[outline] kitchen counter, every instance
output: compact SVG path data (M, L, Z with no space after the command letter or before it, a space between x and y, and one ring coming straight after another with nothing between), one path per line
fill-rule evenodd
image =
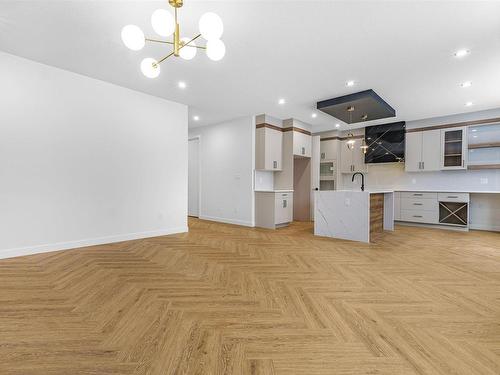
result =
M275 190L272 189L268 190L262 190L258 189L260 190L253 190L256 192L265 192L278 193L282 193L293 192L294 190L287 189Z
M396 188L392 190L398 192L427 192L448 193L460 193L481 194L500 194L500 191L487 191L469 190L439 189L406 189L408 188L400 189Z
M315 212L314 235L364 242L371 242L377 234L386 230L394 230L394 191L390 190L371 190L363 191L342 190L338 191L315 191Z

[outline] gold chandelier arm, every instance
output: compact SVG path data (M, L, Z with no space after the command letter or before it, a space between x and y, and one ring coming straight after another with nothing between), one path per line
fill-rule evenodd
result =
M173 42L160 40L155 39L145 38L145 41L150 42L160 43L173 45L174 44Z
M173 53L175 52L171 52L171 53L159 60L158 60L156 64L160 64L165 60L175 54Z
M188 45L192 42L197 39L202 35L200 34L198 34L198 35L192 38L192 39L185 43L181 44L181 47L180 45L179 50L184 47ZM201 49L206 49L206 47L200 46L191 46L189 47L193 47Z

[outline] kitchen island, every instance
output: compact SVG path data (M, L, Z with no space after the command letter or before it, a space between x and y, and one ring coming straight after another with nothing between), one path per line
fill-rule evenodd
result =
M315 212L314 235L364 242L371 242L379 234L386 230L394 230L394 191L362 191L341 190L337 191L315 191Z

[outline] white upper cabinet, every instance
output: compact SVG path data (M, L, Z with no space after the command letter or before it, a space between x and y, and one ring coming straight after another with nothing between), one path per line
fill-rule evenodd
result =
M311 157L312 139L311 135L305 134L301 131L293 130L293 154L298 156L307 157Z
M261 127L256 129L256 169L261 170L278 171L282 170L282 154L283 134L281 130L277 130L269 127Z
M441 151L440 166L442 170L459 169L466 169L467 167L468 146L467 141L467 127L454 127L456 128L441 129Z
M422 132L412 132L406 133L405 140L405 170L408 172L414 172L421 171L422 155Z
M321 140L320 143L320 156L321 160L336 160L337 158L337 153L339 141L336 139L331 139L327 140Z
M340 156L341 160L340 165L341 169L341 173L366 172L366 165L364 161L364 151L360 148L361 144L361 139L355 139L353 144L351 148L348 148L348 141L344 140L340 142Z
M435 171L440 170L440 156L441 152L440 139L441 137L440 130L431 130L427 131L413 132L406 133L405 158L405 170L408 172L412 172Z
M431 130L422 132L422 171L436 171L440 170L440 130Z

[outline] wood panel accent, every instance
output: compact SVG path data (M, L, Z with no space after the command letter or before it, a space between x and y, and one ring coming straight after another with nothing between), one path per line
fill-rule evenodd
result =
M485 124L500 122L500 116L499 118L495 118L479 120L461 122L448 124L439 125L427 127L418 128L410 129L406 129L406 133L425 131L433 130L450 128L464 126L469 126Z
M311 132L301 128L295 127L286 127L288 128L283 128L283 132L294 131L302 133L308 135L312 135L312 133Z
M384 211L384 194L370 194L370 241L375 238L384 231L383 227Z
M500 372L499 322L500 270L499 233L481 231L459 232L397 225L395 232L384 232L374 245L312 236L312 223L292 223L289 227L276 230L249 228L189 218L189 233L0 260L0 373L4 375L162 374L251 375L267 374L280 375L380 374L393 375L493 375Z
M468 147L470 149L491 148L493 148L500 147L500 142L494 142L490 143L485 143L473 144L469 144Z
M280 127L270 124L264 123L260 123L262 124L257 124L256 127L257 129L262 128L268 128L283 132L294 131L296 131L307 135L311 135L312 134L311 132L301 128L295 127L288 127L284 128Z
M262 124L257 124L256 127L257 129L262 128L267 128L283 132L283 128L270 124L264 123L260 123Z
M364 138L364 135L355 135L357 136L349 137L343 137L337 136L321 138L320 141L334 140L338 140L343 141L341 140L356 139L360 139Z
M468 169L472 170L491 169L500 169L500 164L481 164L479 165L468 165Z

